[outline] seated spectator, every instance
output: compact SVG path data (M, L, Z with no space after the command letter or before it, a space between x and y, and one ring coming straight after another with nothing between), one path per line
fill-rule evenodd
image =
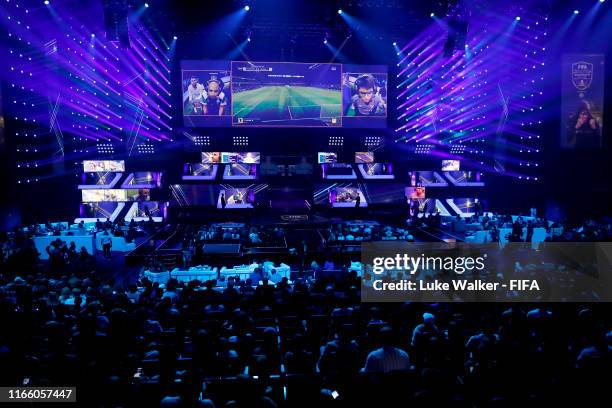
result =
M388 326L383 326L379 332L379 340L381 347L369 353L364 366L362 370L366 372L387 372L397 370L407 370L411 368L410 360L408 354L403 350L394 346L394 336L392 328Z
M256 232L251 232L249 235L249 237L251 244L258 244L262 243L262 241L259 237L258 233Z
M440 335L439 331L435 324L435 317L433 314L425 312L427 313L423 313L423 322L415 327L412 334L412 338L411 343L412 347L416 348L420 348L425 346L429 341L431 337L436 337Z
M251 278L247 278L242 284L240 287L240 293L244 295L253 294L255 290L253 286L253 281Z
M320 356L315 369L322 374L327 380L336 381L355 375L360 370L359 357L359 348L357 342L350 337L349 328L345 326L340 326L331 340L320 348Z

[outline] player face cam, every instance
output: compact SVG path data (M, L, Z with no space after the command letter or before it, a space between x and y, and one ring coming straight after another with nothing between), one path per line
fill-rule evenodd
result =
M196 87L198 83L198 79L196 78L191 78L191 81L190 82L192 87L193 85L194 89Z
M207 94L209 98L214 99L218 98L220 93L220 88L218 83L216 82L211 82L208 86Z
M374 94L374 89L372 88L364 88L360 87L359 89L358 87L358 93L359 97L364 103L368 104L372 102Z

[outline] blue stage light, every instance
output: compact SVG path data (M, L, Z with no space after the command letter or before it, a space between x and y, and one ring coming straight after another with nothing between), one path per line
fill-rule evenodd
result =
M250 42L251 42L251 37L249 37L251 36L247 37L247 41Z
M91 37L94 38L95 36L94 32L93 34L92 32Z
M519 16L515 17L516 22L517 21L520 21L522 19L520 18L522 17Z
M245 5L244 8L245 11L249 11L250 10L250 6L249 5Z
M573 14L574 13L575 14L579 14L579 10L574 10Z
M342 14L343 12L343 10L342 9L338 9L338 14Z
M144 5L145 8L148 8L149 6L148 2L147 4L146 2Z
M176 36L174 36L173 39L176 40L179 38Z
M49 0L45 0L44 3L45 5L49 5L50 1L49 3Z
M327 44L328 43L327 39L324 39L324 44Z
M430 17L432 17L432 19L435 15L436 14L432 12L431 14L430 12Z
M397 46L397 42L394 41L393 44L393 46Z

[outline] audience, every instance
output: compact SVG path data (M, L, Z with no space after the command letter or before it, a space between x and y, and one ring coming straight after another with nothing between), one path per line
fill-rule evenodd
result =
M351 223L343 223L333 224L327 231L327 241L332 244L337 243L360 242L382 240L393 240L414 241L414 238L407 227L381 226L376 223L359 223L353 222Z
M41 262L32 242L34 227L0 235L0 318L6 329L0 332L0 374L3 384L21 384L26 380L34 386L78 386L80 402L86 406L265 406L317 404L323 401L342 401L350 407L384 402L386 390L400 405L450 404L479 405L551 402L583 403L604 397L612 353L612 320L604 304L480 304L373 304L360 302L360 280L356 273L316 276L296 275L292 283L278 278L274 268L261 281L230 279L222 289L213 282L179 282L172 278L164 285L144 280L118 279L120 273L129 274L129 270L106 273L100 268L102 259L58 238L48 247L49 261ZM610 224L590 222L566 226L564 239L610 239ZM381 238L387 227L342 225L330 228L330 233ZM257 228L250 233L284 235L280 230ZM399 233L393 227L391 237Z

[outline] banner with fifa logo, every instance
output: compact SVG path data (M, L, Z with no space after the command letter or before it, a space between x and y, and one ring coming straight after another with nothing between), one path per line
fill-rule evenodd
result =
M562 85L561 148L594 148L602 146L604 97L605 56L596 54L564 54L562 61Z

